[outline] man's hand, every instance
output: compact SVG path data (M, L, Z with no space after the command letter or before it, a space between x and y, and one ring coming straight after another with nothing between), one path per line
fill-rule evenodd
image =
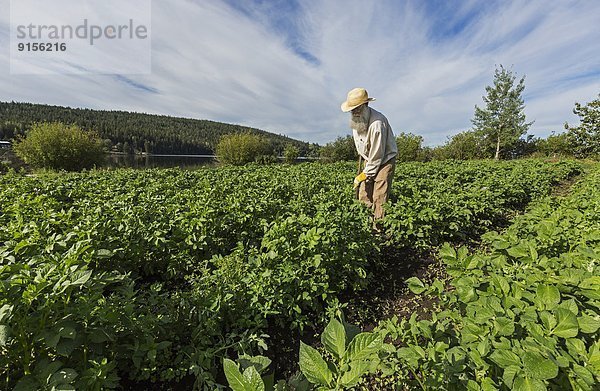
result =
M366 174L363 172L361 172L354 180L354 187L355 189L359 186L361 182L365 181L367 178Z

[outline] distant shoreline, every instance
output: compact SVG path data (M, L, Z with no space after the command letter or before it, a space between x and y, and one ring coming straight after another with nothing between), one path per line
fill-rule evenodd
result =
M216 158L216 155L204 155L184 154L157 154L149 153L151 154L146 153L136 154L130 154L119 152L110 152L107 154L112 155L123 156L146 157L179 157L202 158Z

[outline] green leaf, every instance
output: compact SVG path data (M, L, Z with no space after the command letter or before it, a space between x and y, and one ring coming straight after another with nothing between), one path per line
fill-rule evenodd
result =
M570 299L568 300L564 300L560 303L558 307L561 308L567 309L574 313L577 316L579 312L579 308L577 304L574 299Z
M509 336L513 334L515 330L515 326L513 321L510 319L503 317L499 317L494 320L494 327L498 334L504 336Z
M521 377L517 377L514 382L512 390L515 391L546 391L547 389L545 385L541 380Z
M229 359L225 358L223 361L224 372L228 382L233 391L246 391L246 386L247 384L245 379L241 372L240 372L236 363Z
M339 321L335 319L331 319L321 336L321 341L325 348L337 358L341 358L346 350L346 335L344 327Z
M547 330L550 331L555 327L557 323L555 317L547 311L544 311L539 313L539 317L542 323Z
M345 354L346 361L362 360L367 358L374 353L378 352L382 347L383 343L383 339L380 334L374 333L361 333L354 338L350 344Z
M77 335L76 331L73 327L67 326L60 326L58 329L58 335L63 338L74 339Z
M425 285L419 278L415 277L412 277L408 279L407 278L406 283L411 291L416 294L419 294L426 290L427 288Z
M582 314L582 316L578 317L577 320L579 327L583 333L593 334L599 329L600 325L600 317L598 316L593 317L586 314Z
M507 368L510 366L514 366L521 367L521 362L519 358L516 354L511 351L502 349L498 349L493 351L491 355L489 356L492 361L502 368Z
M419 355L416 350L412 347L402 347L398 349L396 354L398 358L405 360L408 364L410 366L414 368L418 368L419 366Z
M466 391L480 391L481 389L480 385L476 382L473 380L469 379L467 383Z
M356 326L346 322L343 322L346 338L346 345L347 345L359 334L360 334L361 330L360 328Z
M329 386L333 378L333 374L329 369L326 363L318 351L310 346L305 344L301 340L300 351L300 357L299 362L300 368L305 377L312 383L319 385Z
M5 325L0 325L0 347L6 346L7 342L8 344L8 339L10 335L10 330L9 326Z
M439 252L441 258L447 261L451 261L456 260L457 256L456 252L452 246L448 243L444 243Z
M1 308L0 306L0 322L4 322L7 318L8 319L14 307L13 305L4 304Z
M239 355L238 361L242 370L244 370L253 365L260 374L263 371L270 365L272 361L268 357L260 356L261 355L255 356L244 355Z
M568 309L558 308L555 313L557 319L557 323L556 327L552 330L552 334L565 338L571 338L577 336L579 328L576 315Z
M71 384L78 375L74 369L68 368L63 368L56 372L52 375L50 379L49 384L54 385Z
M247 391L265 391L264 383L259 373L254 366L250 366L244 371L243 376L246 382L247 386Z
M576 338L566 339L566 346L568 350L572 357L577 358L578 356L583 357L585 358L587 355L587 351L585 345L585 343L581 340Z
M14 391L36 391L40 389L40 385L35 377L31 375L26 375L19 380L13 390Z
M600 373L600 341L596 341L592 346L590 349L588 363L589 361L590 366L596 373Z
M369 361L355 361L350 364L350 370L345 372L342 376L341 381L341 385L345 387L351 387L357 384L363 375L366 374L369 368Z
M513 387L514 380L516 375L521 372L521 370L520 366L516 366L512 365L505 368L503 374L502 379L511 390Z
M545 358L538 353L528 351L524 353L523 357L523 361L524 367L527 372L533 379L537 379L542 380L552 379L558 375L558 367L552 360Z
M481 387L482 391L497 391L497 388L495 383L491 378L487 377L486 377L482 379L481 383Z
M493 275L492 280L493 284L505 295L509 293L510 291L510 286L506 278L502 276L497 275Z
M600 277L598 276L595 276L587 278L586 279L582 281L579 287L582 289L587 289L600 290Z
M473 283L474 283L472 278L463 277L458 279L453 282L453 284L456 288L456 291L460 300L465 303L467 303L477 299L477 295L474 288Z
M594 385L598 385L595 381L594 376L588 369L578 364L574 363L573 365L573 369L576 374L580 378L586 383L591 386Z
M500 237L498 237L498 239L493 241L492 246L497 249L501 250L509 248L511 245L512 244L508 241Z
M547 309L554 309L560 302L560 293L558 289L554 286L550 285L538 285L536 293L537 293L537 298L542 305Z
M100 258L109 258L113 256L113 252L111 250L105 249L99 249L96 251L96 255Z
M512 257L517 258L522 258L526 257L530 254L529 247L524 244L525 243L521 243L518 245L507 249L508 254Z
M92 270L89 270L85 271L79 271L74 274L73 278L77 278L71 283L71 285L80 286L84 285L90 278L92 274Z

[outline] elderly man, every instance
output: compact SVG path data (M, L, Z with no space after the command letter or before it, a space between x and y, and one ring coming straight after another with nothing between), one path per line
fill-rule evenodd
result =
M397 153L397 144L391 126L384 115L368 106L368 102L376 100L370 97L364 88L355 88L348 93L346 101L342 103L341 108L343 112L351 112L350 126L352 130L356 149L365 162L363 170L354 180L354 186L359 188L359 199L374 210L374 220L381 219L384 215L383 205L389 198L395 166Z

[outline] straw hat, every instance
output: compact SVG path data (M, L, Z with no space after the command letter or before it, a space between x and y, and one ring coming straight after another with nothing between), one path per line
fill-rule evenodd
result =
M355 88L348 92L347 96L347 100L341 104L341 110L344 112L348 112L361 105L369 101L373 101L376 99L368 97L367 91L363 88Z

